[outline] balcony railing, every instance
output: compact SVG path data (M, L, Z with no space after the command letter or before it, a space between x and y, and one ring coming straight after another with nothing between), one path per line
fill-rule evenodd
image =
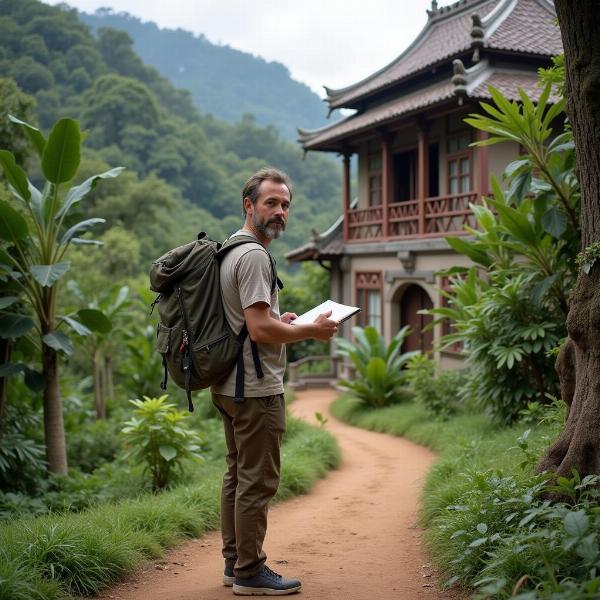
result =
M362 209L352 209L348 211L348 239L358 241L395 238L438 237L462 232L465 225L475 227L475 218L468 204L479 202L477 191L426 198L424 202L424 215L420 213L420 200L409 200L388 205L387 224L384 219L384 206L379 206Z

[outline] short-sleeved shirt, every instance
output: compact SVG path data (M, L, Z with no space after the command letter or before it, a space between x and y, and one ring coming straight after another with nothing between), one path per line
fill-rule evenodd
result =
M261 301L268 304L271 317L280 320L277 285L273 293L271 291L273 274L270 259L266 250L257 240L256 244L251 243L243 244L234 248L227 253L222 261L220 268L221 289L226 318L233 331L237 333L241 330L245 321L243 310ZM252 357L249 337L244 344L244 360L245 374L244 397L259 397L283 393L283 378L286 365L286 353L284 344L257 343L264 378L258 379ZM210 388L213 393L235 397L236 366L227 378L221 383ZM250 231L241 230L232 235L252 235Z

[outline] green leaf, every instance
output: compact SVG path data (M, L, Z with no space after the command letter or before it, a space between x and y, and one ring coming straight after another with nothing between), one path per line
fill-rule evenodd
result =
M4 309L18 301L20 299L16 296L3 296L5 297L0 297L0 309Z
M10 114L8 114L9 120L22 127L25 133L34 146L39 157L42 157L46 142L45 138L39 129L25 122Z
M56 331L51 332L51 333L44 335L42 339L45 344L50 347L57 351L62 351L69 355L73 352L73 346L71 340L66 334Z
M582 536L589 528L589 519L584 510L580 510L578 511L572 511L566 514L563 522L566 532L573 536L578 537Z
M545 278L533 289L531 297L533 303L537 306L539 306L542 300L548 291L554 284L556 280L562 273L554 273L554 274Z
M82 309L77 312L80 321L91 330L104 334L109 333L112 329L112 323L108 317L101 311L96 309Z
M523 199L530 190L532 178L530 170L525 172L521 173L513 178L507 192L507 197L519 206L523 200Z
M65 183L73 179L79 166L81 139L79 124L76 120L68 118L61 118L54 126L50 134L42 156L42 170L47 180L55 184Z
M42 373L29 368L28 367L25 371L24 381L27 387L31 390L35 392L40 392L44 390L46 386L45 380Z
M88 336L92 333L90 329L78 321L67 316L59 316L58 318L62 320L70 326L74 331L80 335Z
M0 378L10 377L15 374L26 371L27 366L23 363L7 363L0 365Z
M0 150L0 165L3 169L5 177L8 182L24 200L29 200L30 194L27 178L25 173L21 167L17 165L13 154L6 150Z
M35 325L35 324L32 318L26 315L14 314L10 314L0 315L0 337L5 339L21 337L29 332Z
M466 241L458 237L446 237L445 239L449 246L457 252L470 258L474 262L487 267L491 264L491 262L486 252L477 248L474 244Z
M0 239L8 241L13 241L25 238L29 232L27 223L23 216L15 210L5 201L0 201Z
M505 168L503 174L505 178L510 179L516 175L520 174L523 170L529 167L530 163L530 159L518 159L508 164Z
M167 446L163 445L159 447L159 452L164 459L168 462L172 461L177 455L177 450L172 446Z
M541 223L544 230L555 238L559 238L563 235L567 228L568 222L567 216L565 214L558 206L552 206L546 210L542 216Z
M78 202L93 189L96 187L98 181L102 179L115 178L124 170L124 167L117 167L103 173L90 177L81 184L70 189L66 197L63 205L56 215L57 220L60 218L69 211L72 205Z
M533 247L537 247L539 242L534 229L530 222L528 221L527 216L518 210L508 206L502 202L494 200L489 201L498 213L502 224L510 233L514 237L519 241Z
M61 239L60 242L61 245L68 243L75 234L86 231L95 225L101 223L105 223L106 220L102 218L91 218L80 222L74 225L67 230Z
M51 265L31 265L30 271L34 279L43 287L52 287L56 281L66 273L70 268L70 262L64 262L60 263L56 263Z

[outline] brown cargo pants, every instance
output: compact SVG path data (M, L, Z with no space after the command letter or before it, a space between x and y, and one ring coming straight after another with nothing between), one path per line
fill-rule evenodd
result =
M285 426L285 406L283 394L260 397L247 398L241 403L235 403L233 397L213 393L213 402L222 416L227 446L227 470L223 478L221 501L221 527L223 543L223 555L228 564L234 565L234 572L236 577L251 577L261 570L267 558L262 548L266 533L268 504L277 491L280 475L280 449Z

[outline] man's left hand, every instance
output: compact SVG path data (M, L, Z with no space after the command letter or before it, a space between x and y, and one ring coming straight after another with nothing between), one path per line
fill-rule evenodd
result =
M280 320L284 323L289 324L294 320L298 318L298 316L296 313L286 312L280 316Z

